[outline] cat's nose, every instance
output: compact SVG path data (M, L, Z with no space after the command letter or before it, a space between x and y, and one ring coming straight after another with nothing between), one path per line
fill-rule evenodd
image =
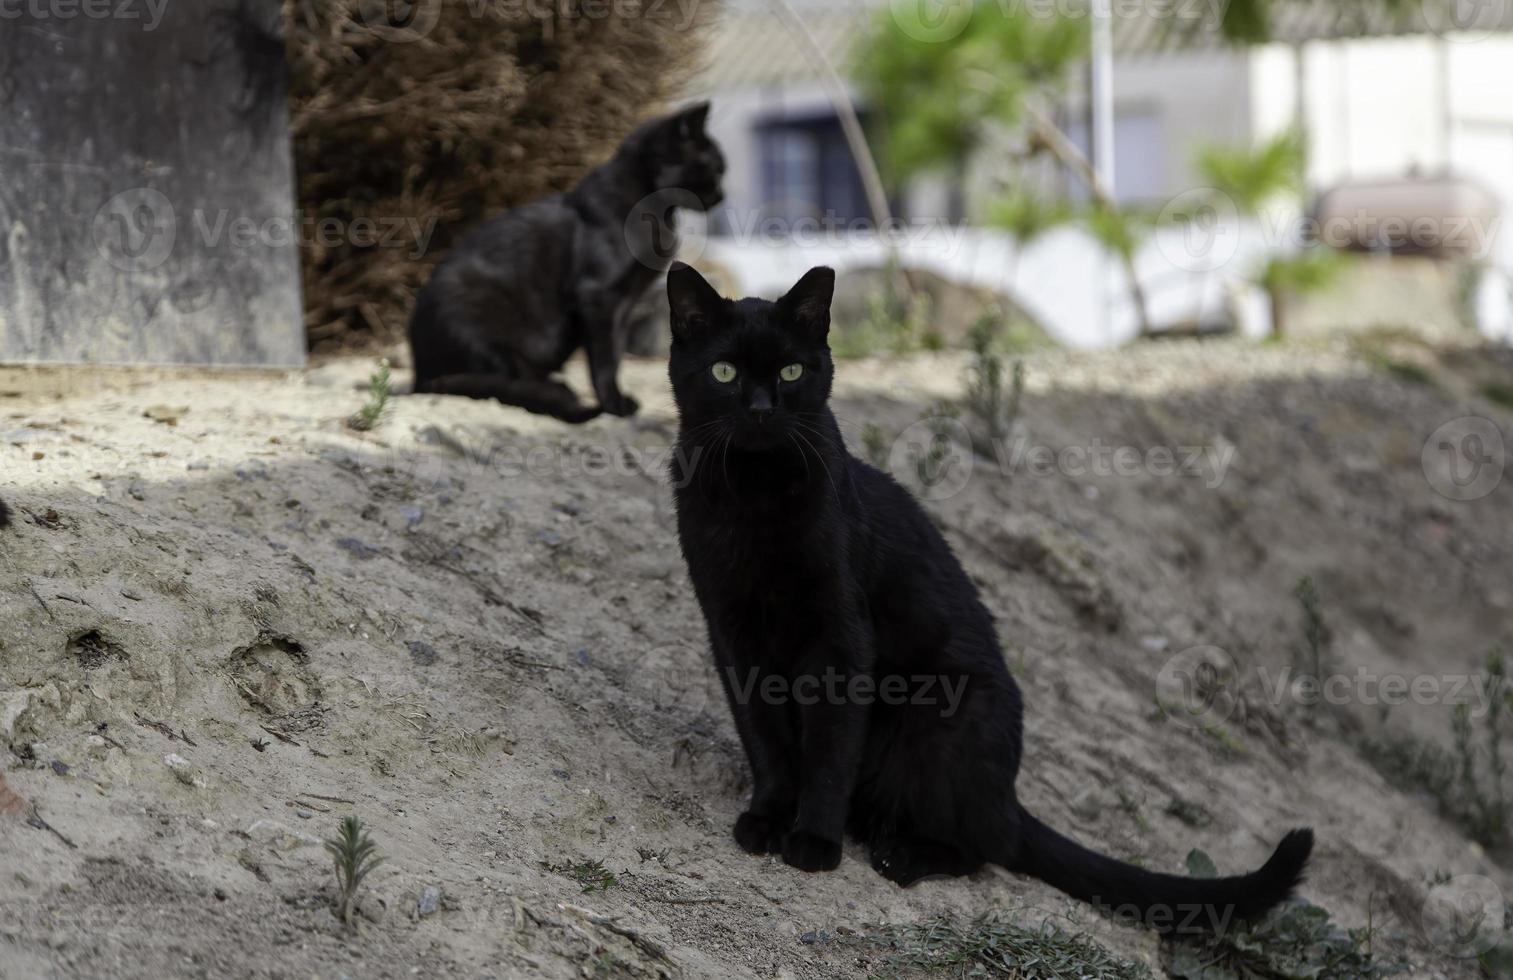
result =
M765 422L773 415L774 407L770 391L766 388L760 387L753 392L748 408L753 418L759 422Z

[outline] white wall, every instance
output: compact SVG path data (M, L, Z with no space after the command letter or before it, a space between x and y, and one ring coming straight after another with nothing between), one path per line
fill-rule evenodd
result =
M1014 296L1061 343L1075 347L1102 347L1124 342L1138 334L1138 322L1122 269L1088 234L1076 228L1060 228L1023 251L1003 232L969 228L920 227L907 229L898 257L907 266L931 270L955 281L989 287ZM1200 239L1196 247L1179 229L1165 228L1138 253L1136 266L1147 293L1152 319L1158 325L1222 318L1226 294L1258 269L1263 247L1259 227L1225 225L1216 237ZM692 251L681 256L691 263L715 261L735 275L736 287L746 295L778 296L814 265L829 265L839 270L881 267L888 256L880 241L822 239L798 243L781 241L716 237L692 240Z

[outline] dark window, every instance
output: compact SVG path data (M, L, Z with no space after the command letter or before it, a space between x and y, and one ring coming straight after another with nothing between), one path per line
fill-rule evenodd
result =
M764 215L790 221L808 218L845 225L857 219L870 220L864 187L837 117L831 115L766 121L757 126Z

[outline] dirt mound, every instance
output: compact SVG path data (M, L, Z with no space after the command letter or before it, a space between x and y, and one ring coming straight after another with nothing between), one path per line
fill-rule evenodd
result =
M29 804L1 821L0 953L11 976L421 975L846 976L889 968L887 937L941 917L1046 922L1159 970L1157 940L1000 870L902 891L874 874L854 847L836 873L812 876L739 852L727 835L746 793L745 764L712 669L670 522L662 473L673 428L662 365L631 362L625 384L646 406L643 417L568 429L494 405L428 396L398 397L373 433L345 429L370 364L343 362L297 376L0 371L0 465L15 524L0 536L0 729L10 749L3 784ZM920 481L929 468L902 466L981 587L1027 699L1024 801L1043 820L1116 856L1179 872L1197 847L1228 872L1257 866L1288 827L1312 825L1319 843L1304 894L1346 927L1373 926L1372 952L1420 976L1476 976L1476 960L1423 925L1432 890L1470 875L1509 895L1513 880L1423 793L1397 788L1365 759L1362 740L1392 732L1450 745L1452 711L1443 702L1385 709L1358 693L1339 705L1305 705L1277 675L1302 661L1310 634L1297 583L1310 579L1331 640L1324 655L1340 674L1470 675L1506 631L1513 549L1513 498L1504 486L1470 501L1441 495L1423 451L1441 425L1475 413L1507 427L1509 413L1462 384L1449 356L1425 385L1329 350L1177 343L1101 356L1033 355L1018 423L995 457L969 456L960 486ZM960 396L961 358L945 356L844 364L835 406L859 452L888 453L940 398ZM388 860L364 888L356 936L333 915L329 858L319 845L350 812L361 816ZM1170 704L1166 676L1194 656L1232 665L1236 683L1195 722ZM143 413L159 403L192 406L170 427Z

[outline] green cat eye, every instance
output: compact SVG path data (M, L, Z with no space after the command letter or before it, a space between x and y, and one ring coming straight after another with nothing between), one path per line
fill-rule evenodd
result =
M737 375L737 371L734 365L728 362L722 361L714 364L711 369L714 376L717 380L723 383L728 383L733 382Z
M799 379L803 373L803 366L796 363L783 367L780 372L780 376L782 380L791 382Z

